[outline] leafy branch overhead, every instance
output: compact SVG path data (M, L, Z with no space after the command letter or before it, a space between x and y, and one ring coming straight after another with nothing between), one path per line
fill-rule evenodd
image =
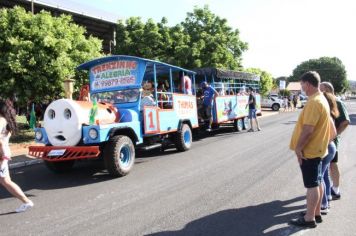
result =
M57 98L63 96L63 81L68 78L75 78L78 82L75 86L80 86L85 79L84 74L78 74L75 69L77 65L87 60L100 56L101 44L100 40L92 37L85 38L85 29L73 23L70 16L61 15L60 17L53 17L47 12L43 11L34 15L19 7L11 9L0 9L0 46L1 50L0 65L0 88L2 92L2 97L11 97L15 94L18 99L18 103L24 105L29 101L40 102Z
M227 20L214 15L206 5L203 9L196 7L193 12L188 12L185 21L172 27L167 26L168 22L166 18L162 18L161 22L156 24L150 19L144 24L139 17L131 17L124 22L119 20L117 30L117 45L115 53L131 55L160 60L187 68L208 67L215 67L234 70L241 69L242 53L248 49L247 43L242 41L239 36L239 30L234 30L228 26Z

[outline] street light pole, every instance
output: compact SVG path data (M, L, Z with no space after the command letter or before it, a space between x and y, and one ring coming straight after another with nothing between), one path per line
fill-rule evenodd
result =
M32 0L31 3L31 9L33 15L34 13L34 0Z

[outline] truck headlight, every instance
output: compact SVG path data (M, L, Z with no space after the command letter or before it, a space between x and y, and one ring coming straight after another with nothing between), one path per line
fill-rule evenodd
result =
M89 137L94 140L97 139L98 135L98 131L96 129L92 128L89 130Z
M39 141L43 138L43 135L41 131L39 130L35 132L35 139Z

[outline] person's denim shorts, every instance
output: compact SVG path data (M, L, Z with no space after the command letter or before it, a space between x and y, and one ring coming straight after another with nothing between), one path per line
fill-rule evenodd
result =
M249 109L249 113L248 117L249 119L256 118L256 109Z
M305 188L310 188L317 187L321 184L322 176L322 163L321 158L314 158L312 159L303 159L302 162L301 168L303 179L303 181Z
M331 162L332 163L337 163L338 161L338 151L336 151L335 155Z

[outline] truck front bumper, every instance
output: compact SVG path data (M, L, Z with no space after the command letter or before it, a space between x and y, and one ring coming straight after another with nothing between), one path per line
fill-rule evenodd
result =
M69 146L30 146L29 149L28 155L33 157L47 161L54 162L74 160L83 159L96 158L99 156L100 152L99 146L79 146L75 147Z

